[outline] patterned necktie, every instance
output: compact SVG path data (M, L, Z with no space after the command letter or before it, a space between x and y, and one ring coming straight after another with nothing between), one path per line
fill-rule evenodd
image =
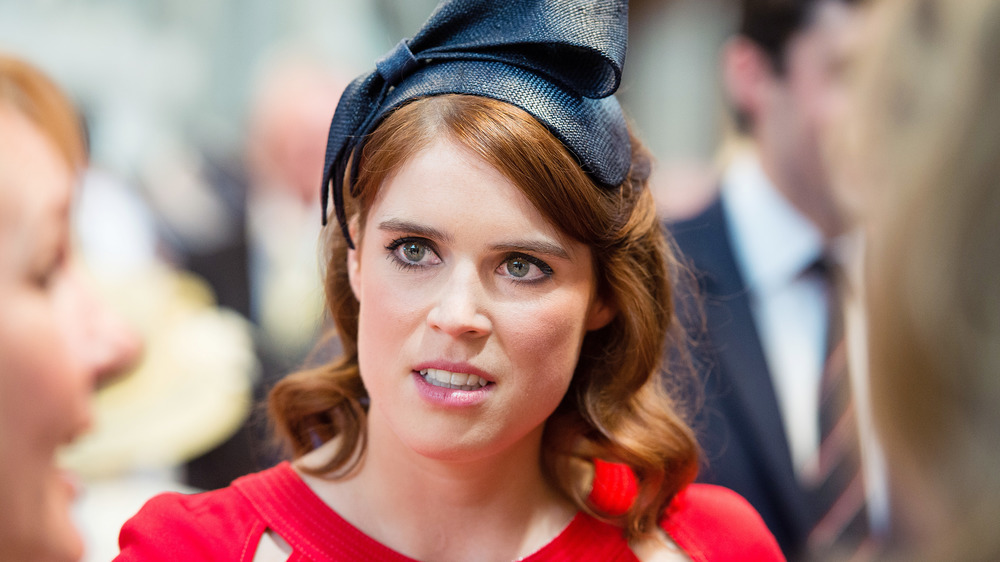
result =
M808 552L815 556L835 555L846 560L866 559L864 552L870 552L869 535L865 491L861 466L859 433L844 338L844 313L840 298L841 280L839 267L826 258L821 258L806 272L822 278L827 288L829 322L826 359L820 385L819 408L819 425L818 474L809 488L816 514L815 523L808 538Z

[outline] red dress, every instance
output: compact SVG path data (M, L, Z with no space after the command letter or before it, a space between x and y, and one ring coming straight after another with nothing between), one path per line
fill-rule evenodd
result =
M271 469L241 478L225 489L195 495L163 494L152 499L121 529L119 561L251 561L265 529L271 529L293 548L288 562L329 560L387 562L414 562L362 533L327 506L285 462ZM693 561L758 560L784 560L775 540L753 508L741 497L725 488L693 484L680 493L670 505L662 527ZM580 512L558 536L534 554L524 558L523 562L636 561L620 529ZM634 492L625 470L612 465L599 466L593 498L605 505L624 504L623 498Z

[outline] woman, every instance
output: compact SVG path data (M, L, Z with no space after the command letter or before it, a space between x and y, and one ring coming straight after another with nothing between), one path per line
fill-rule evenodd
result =
M75 492L70 479L55 464L55 452L85 430L90 422L89 395L99 382L131 363L138 355L138 341L115 316L98 304L74 269L69 233L69 211L73 188L87 160L82 132L73 108L56 86L33 67L0 53L0 457L0 560L77 560L82 554L82 541L71 521L69 508Z
M868 52L859 71L856 109L850 120L854 154L849 154L856 181L852 200L866 203L869 240L867 265L872 407L886 453L892 484L894 546L900 560L998 560L1000 541L995 529L1000 516L1000 409L1000 252L996 251L1000 233L1000 96L1000 67L996 64L1000 34L1000 3L996 0L910 0L884 2L873 15Z
M326 167L340 229L327 229L327 297L345 354L330 365L288 377L272 391L270 408L278 427L292 446L296 462L238 480L227 490L194 497L168 496L152 500L121 532L122 560L148 560L166 548L185 559L556 560L714 559L737 558L780 559L777 544L747 503L718 487L689 486L697 469L697 445L664 391L658 374L665 338L673 323L668 272L673 265L646 184L650 162L628 130L614 97L624 53L625 2L463 2L443 3L416 37L402 44L347 89L333 119Z

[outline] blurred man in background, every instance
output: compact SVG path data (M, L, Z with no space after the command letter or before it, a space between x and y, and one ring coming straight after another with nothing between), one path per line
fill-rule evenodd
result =
M759 511L790 559L837 551L852 553L865 546L870 533L869 504L861 465L856 406L843 343L841 289L844 237L848 222L835 205L821 151L821 136L830 119L839 114L842 95L838 75L857 8L850 0L742 0L739 31L725 44L722 56L723 80L742 143L724 169L719 196L696 217L671 226L682 252L690 259L699 281L706 322L705 339L695 353L706 384L704 415L697 425L707 457L702 479L729 487L746 497Z

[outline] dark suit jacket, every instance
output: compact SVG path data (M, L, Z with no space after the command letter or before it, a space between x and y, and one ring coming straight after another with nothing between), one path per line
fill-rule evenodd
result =
M225 241L210 249L184 252L184 264L188 270L204 279L212 289L219 306L234 310L247 319L251 319L251 284L250 251L247 232L248 179L244 176L244 163L206 156L203 173L231 216L232 230L226 233ZM265 352L259 341L255 341L255 353L261 368L261 379L255 384L253 396L255 407L238 431L211 450L189 461L185 467L185 483L197 488L208 490L226 487L236 478L271 466L282 460L280 451L271 445L270 432L263 406L268 391L283 375L296 369L298 365L276 358ZM255 340L260 338L255 329Z
M705 321L703 334L695 334L694 360L704 383L704 405L696 419L695 428L706 457L699 480L728 487L742 495L757 509L789 558L797 558L815 519L804 491L797 483L775 393L751 312L749 296L737 267L729 240L728 227L721 200L717 200L696 218L668 225L685 260L697 276ZM681 298L692 298L691 291L681 291Z

